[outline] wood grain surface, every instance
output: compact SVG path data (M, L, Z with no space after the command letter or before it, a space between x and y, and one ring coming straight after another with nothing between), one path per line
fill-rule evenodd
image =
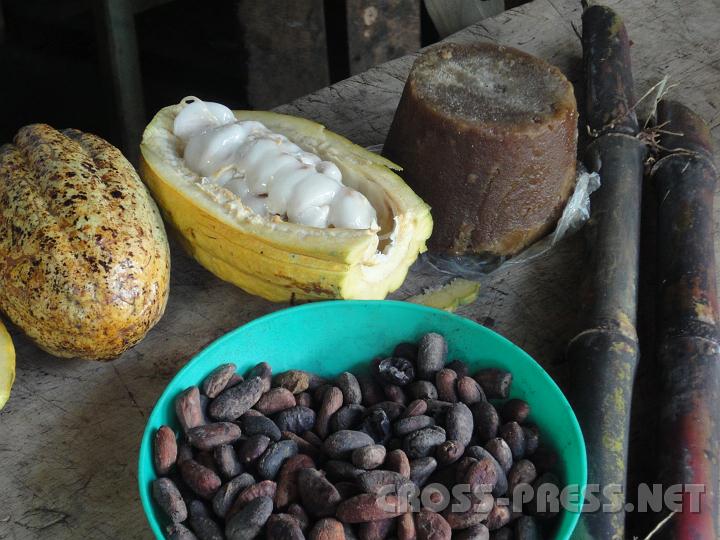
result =
M58 360L48 357L12 328L18 355L18 377L9 403L0 414L0 539L150 538L136 487L136 461L142 430L155 401L169 380L190 357L220 335L257 317L284 307L254 298L212 276L173 245L172 287L167 313L145 341L110 364ZM584 260L582 235L576 235L538 259L504 266L485 279L479 299L459 312L493 329L517 343L543 364L563 387L567 385L563 355L566 343L576 330L577 292ZM607 0L624 17L633 43L632 56L638 96L667 73L676 85L669 93L699 112L710 123L716 147L720 134L720 48L716 47L720 4L717 0ZM382 143L413 59L405 56L281 107L280 111L311 118L365 146ZM485 21L450 37L454 41L491 40L523 49L558 65L576 84L580 79L580 42L572 27L580 22L579 0L539 0ZM653 410L652 356L642 359L640 373L637 441L647 441ZM439 281L438 275L415 268L402 288L392 297L403 298ZM638 534L641 538L649 531L638 521Z

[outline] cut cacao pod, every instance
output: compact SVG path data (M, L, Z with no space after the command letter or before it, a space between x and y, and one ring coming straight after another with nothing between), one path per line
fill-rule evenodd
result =
M344 138L309 120L270 112L234 111L237 121L258 121L275 133L281 134L303 149L335 164L341 172L345 185L360 192L369 200L377 215L378 229L319 228L292 223L277 216L261 216L243 204L239 197L221 186L202 178L187 167L182 157L183 143L173 132L174 118L192 101L184 100L181 104L161 109L146 129L141 147L141 175L160 206L167 221L178 231L184 245L197 261L217 276L251 293L272 301L307 300L330 298L363 299L381 299L401 285L410 266L424 249L433 228L429 208L392 170L399 168L386 159L353 144Z

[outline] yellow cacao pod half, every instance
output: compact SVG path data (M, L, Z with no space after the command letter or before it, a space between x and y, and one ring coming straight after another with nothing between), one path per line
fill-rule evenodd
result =
M323 160L332 162L339 168L345 185L364 194L376 211L378 229L354 229L312 227L290 222L279 215L263 216L244 205L238 196L190 170L183 159L183 142L172 132L175 119L185 105L181 104L161 109L145 130L142 145L141 175L158 203L166 219L180 234L186 248L206 268L219 277L251 293L272 301L305 300L334 298L357 299L381 299L401 285L410 266L424 249L433 228L429 208L391 169L398 169L394 164L309 120L270 112L234 111L236 122L255 121Z

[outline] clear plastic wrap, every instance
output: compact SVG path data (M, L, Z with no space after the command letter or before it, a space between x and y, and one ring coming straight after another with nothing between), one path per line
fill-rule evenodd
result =
M577 231L588 221L590 214L590 195L600 187L601 181L599 174L595 172L589 173L582 163L578 161L576 185L553 232L540 239L518 254L510 258L487 255L476 255L454 256L427 252L423 254L415 265L415 269L427 273L438 271L444 274L472 280L476 280L504 265L517 264L543 255L561 240ZM382 145L375 145L367 149L375 152L382 152Z
M424 265L426 270L435 270L445 274L471 279L477 279L495 270L502 265L518 264L543 255L561 240L580 229L588 221L590 214L590 194L599 188L601 180L599 174L595 172L590 173L582 164L578 162L576 185L553 232L540 239L518 254L510 258L486 255L453 256L427 252L421 256L419 263L421 270Z

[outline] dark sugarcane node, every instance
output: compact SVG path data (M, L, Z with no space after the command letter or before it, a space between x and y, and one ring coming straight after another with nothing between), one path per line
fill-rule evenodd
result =
M602 186L591 198L591 219L587 226L588 263L582 298L583 323L581 332L570 341L566 355L572 367L572 386L569 393L584 434L588 455L588 483L601 485L600 502L624 509L631 397L639 350L636 327L641 188L647 147L636 137L639 127L633 107L635 102L629 52L629 39L622 19L611 8L595 5L585 9L582 18L582 39L586 85L586 116L592 140L585 151L584 160L589 170L599 172ZM583 514L578 526L579 537L596 539L625 538L625 511L597 512ZM602 487L619 486L610 501L602 495Z
M663 387L658 452L661 457L660 478L664 485L691 484L703 486L704 491L695 502L700 504L695 509L690 493L684 493L682 510L670 520L661 532L662 537L681 540L718 538L717 492L719 479L717 452L720 442L717 408L720 397L720 338L715 267L713 223L713 200L718 174L713 158L709 129L702 119L686 107L676 102L662 101L658 108L658 126L662 126L660 141L662 153L651 174L657 200L658 235L657 239L658 271L657 364L660 370Z

